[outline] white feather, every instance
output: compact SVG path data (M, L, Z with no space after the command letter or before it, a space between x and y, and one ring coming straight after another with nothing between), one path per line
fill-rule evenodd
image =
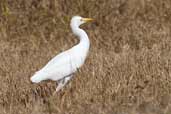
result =
M89 48L90 44L88 37L85 31L79 28L80 25L84 23L86 23L81 20L83 18L79 16L76 16L72 18L71 23L71 27L74 34L77 35L80 40L79 44L64 52L63 52L56 56L45 65L42 69L38 71L31 77L31 81L35 83L41 82L42 80L46 80L48 79L56 81L60 80L72 74L77 71L77 69L81 67L83 65L88 53Z

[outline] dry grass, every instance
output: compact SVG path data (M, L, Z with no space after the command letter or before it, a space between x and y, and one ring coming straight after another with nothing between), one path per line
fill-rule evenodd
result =
M171 89L171 5L171 0L142 0L140 1L134 0L59 0L1 0L0 3L0 86L0 114L88 114L171 114L171 103L170 99ZM64 89L53 98L52 94L56 86L55 82L43 82L37 85L31 84L29 79L33 73L45 65L56 54L69 48L78 42L74 35L71 32L69 25L70 20L73 15L78 15L95 18L96 22L82 26L87 31L91 41L91 49L86 63Z

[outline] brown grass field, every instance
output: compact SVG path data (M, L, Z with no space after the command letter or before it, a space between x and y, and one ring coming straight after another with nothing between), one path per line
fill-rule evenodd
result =
M171 114L171 0L0 0L0 114ZM69 26L71 17L75 15L80 15L84 17L91 17L95 19L94 23L89 23L82 26L83 29L87 31L91 42L91 46L89 54L85 64L75 75L75 76L65 87L65 88L54 96L51 95L55 90L56 86L56 82L50 81L45 81L38 84L32 84L29 79L35 72L41 68L54 56L78 43L77 39L72 33Z

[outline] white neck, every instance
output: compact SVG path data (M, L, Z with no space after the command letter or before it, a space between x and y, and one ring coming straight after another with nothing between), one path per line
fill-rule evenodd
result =
M89 38L88 37L86 33L83 29L80 29L80 28L76 26L73 26L71 27L74 34L78 37L80 41L78 45L82 45L80 46L85 47L83 48L88 50L86 51L88 51L90 44Z

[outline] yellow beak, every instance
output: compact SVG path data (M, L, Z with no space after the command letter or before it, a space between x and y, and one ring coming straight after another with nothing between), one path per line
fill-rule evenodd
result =
M91 18L82 18L82 21L87 22L93 21L93 19Z

